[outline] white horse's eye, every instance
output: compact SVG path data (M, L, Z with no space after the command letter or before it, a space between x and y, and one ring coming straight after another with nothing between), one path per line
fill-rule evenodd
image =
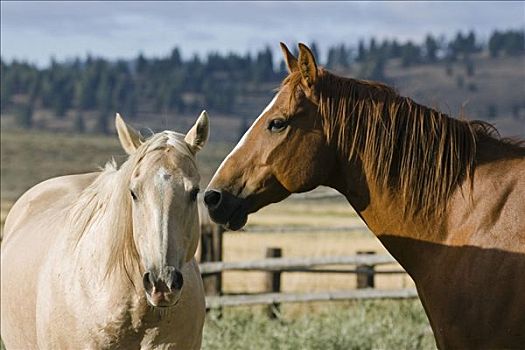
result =
M137 199L137 197L134 191L132 190L130 190L130 193L133 200L136 201Z
M193 188L190 192L190 199L191 201L195 201L197 198L197 196L200 190L197 186L196 188Z

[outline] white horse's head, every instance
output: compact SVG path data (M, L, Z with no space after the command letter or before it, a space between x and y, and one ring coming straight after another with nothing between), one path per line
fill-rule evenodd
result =
M170 131L160 132L143 142L138 133L117 115L116 126L121 145L131 158L122 167L128 167L129 183L128 195L131 203L131 211L133 230L133 241L140 259L140 263L143 274L143 284L148 302L155 307L167 307L175 305L180 297L184 282L181 268L193 258L199 241L199 219L197 203L200 176L195 163L195 155L207 142L209 131L208 115L203 111L191 130L185 135Z

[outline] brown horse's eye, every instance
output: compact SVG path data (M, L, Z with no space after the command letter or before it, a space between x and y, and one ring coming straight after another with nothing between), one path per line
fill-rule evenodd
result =
M193 188L190 192L190 200L192 201L196 201L198 194L200 190L199 188Z
M271 120L268 126L268 129L272 132L280 132L284 130L287 126L288 124L287 120L283 119L274 119L272 120Z

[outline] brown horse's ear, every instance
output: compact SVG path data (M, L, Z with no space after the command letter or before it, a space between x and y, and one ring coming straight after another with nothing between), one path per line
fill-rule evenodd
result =
M280 42L280 46L283 53L284 59L289 73L294 73L292 72L298 71L299 68L297 59L289 50L286 45L282 42Z
M194 125L188 132L185 137L186 143L190 146L191 150L195 153L199 151L204 147L207 142L209 135L209 120L208 115L206 111L202 111L199 117Z
M116 114L115 122L116 128L121 145L128 155L132 155L141 144L142 142L140 134L133 128L129 125L125 123L119 113Z
M312 52L305 44L299 43L299 55L298 62L300 71L303 79L303 83L308 87L312 87L315 83L317 79L317 65L314 56Z

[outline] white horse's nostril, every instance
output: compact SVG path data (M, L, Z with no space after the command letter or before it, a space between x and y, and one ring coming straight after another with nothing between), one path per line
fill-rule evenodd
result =
M170 286L171 292L181 290L184 282L183 276L181 272L177 270L176 269L172 275L172 280Z
M155 281L153 273L150 270L143 275L143 284L146 291L146 292L151 293L155 284Z

